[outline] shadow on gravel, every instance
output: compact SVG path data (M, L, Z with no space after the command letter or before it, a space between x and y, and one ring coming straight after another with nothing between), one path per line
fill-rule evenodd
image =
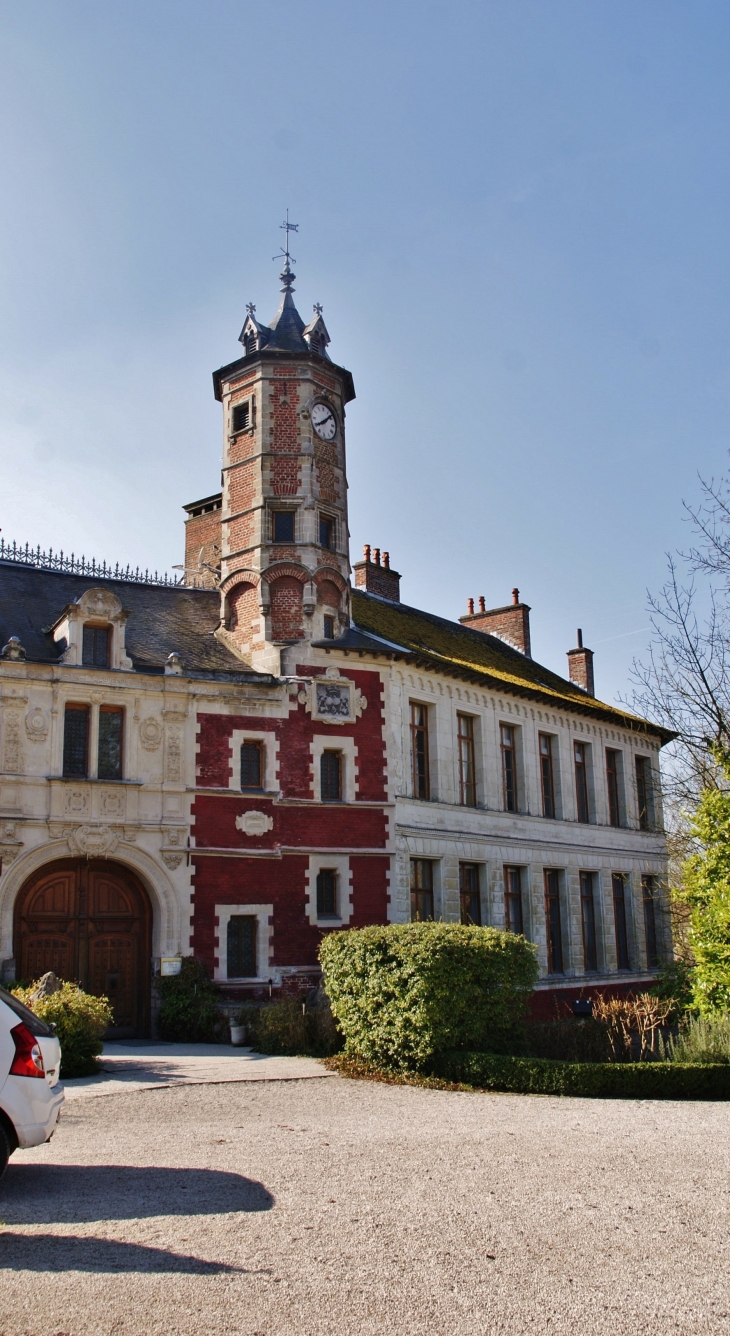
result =
M209 1169L122 1166L116 1165L57 1165L27 1164L11 1161L0 1190L0 1205L5 1223L12 1224L90 1222L164 1216L190 1216L271 1210L275 1200L261 1183L235 1173Z
M221 1262L215 1262L169 1252L163 1249L90 1237L78 1237L43 1234L22 1235L3 1232L0 1236L0 1270L40 1272L159 1273L178 1273L204 1275L227 1273L252 1274L270 1274L269 1268L254 1271Z

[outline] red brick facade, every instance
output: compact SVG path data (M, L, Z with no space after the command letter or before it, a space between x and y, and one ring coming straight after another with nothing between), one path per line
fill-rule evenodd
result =
M282 970L294 981L298 973L304 985L317 971L317 948L326 928L312 922L308 909L310 854L327 857L327 851L346 859L349 872L349 927L388 922L389 867L387 795L382 688L379 672L347 670L346 676L366 703L358 717L337 726L312 717L308 700L301 700L302 685L293 684L286 705L287 712L276 718L239 714L198 714L197 790L191 813L193 880L193 916L191 949L221 976L226 963L216 949L216 905L269 905L269 961L259 961L259 977L280 980ZM318 802L314 739L336 750L355 747L355 801ZM269 780L275 776L275 788L253 793L229 787L238 780L241 742L249 734L262 740ZM263 814L270 829L248 835L241 825L246 812ZM300 665L297 676L314 679L324 670Z

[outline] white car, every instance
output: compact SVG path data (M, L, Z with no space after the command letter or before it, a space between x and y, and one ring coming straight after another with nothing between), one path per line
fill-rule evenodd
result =
M18 1148L32 1147L47 1142L55 1131L65 1091L59 1081L61 1050L59 1041L50 1027L10 993L0 986L0 1177L5 1170L9 1156Z

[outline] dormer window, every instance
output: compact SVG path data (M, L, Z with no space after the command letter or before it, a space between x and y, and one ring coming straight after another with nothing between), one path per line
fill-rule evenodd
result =
M82 665L94 667L109 667L110 661L110 627L86 623L83 628L82 657Z
M253 425L252 400L247 400L234 406L232 412L232 430L234 434L247 430Z
M245 351L246 357L257 351L258 345L258 335L252 332L245 336Z

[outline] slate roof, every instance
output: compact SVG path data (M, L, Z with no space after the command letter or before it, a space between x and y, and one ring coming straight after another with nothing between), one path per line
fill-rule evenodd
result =
M673 734L628 712L589 697L581 688L522 654L497 637L399 603L393 603L355 588L352 592L352 629L336 642L318 641L321 647L350 649L354 652L400 655L427 668L481 682L487 686L535 699L547 706L579 712L615 725L657 735L664 744L672 739Z
M220 596L215 590L157 586L49 571L0 560L0 644L5 644L11 635L17 636L25 649L27 661L53 663L59 661L65 645L55 642L48 629L58 619L67 605L76 601L89 589L100 587L112 592L130 614L126 624L126 649L136 671L163 673L166 658L174 650L181 655L185 675L242 680L262 679L233 655L213 634L219 624Z

